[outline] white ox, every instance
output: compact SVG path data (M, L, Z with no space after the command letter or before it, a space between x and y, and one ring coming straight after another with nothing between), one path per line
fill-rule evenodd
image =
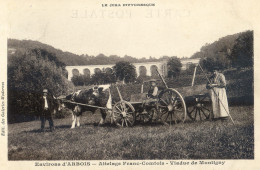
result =
M98 107L104 108L106 109L100 109L101 115L101 119L99 123L99 125L105 124L104 123L105 119L108 113L111 117L112 103L112 99L110 89L110 85L100 85L89 89L80 90L76 92L69 94L71 95L66 96L66 100L70 100L70 101L83 104L83 105L72 103L70 103L66 102L65 106L72 110L72 124L71 128L75 128L76 124L79 128L80 124L80 117L84 111L90 111L94 114ZM84 106L84 104L94 106L92 107L88 106Z

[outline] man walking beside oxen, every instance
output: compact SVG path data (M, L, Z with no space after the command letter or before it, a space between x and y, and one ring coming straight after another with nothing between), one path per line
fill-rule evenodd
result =
M39 102L39 108L41 124L41 131L44 132L45 132L45 124L46 120L48 120L50 129L50 131L54 131L54 126L52 114L53 113L55 108L54 107L54 99L52 95L48 94L48 90L46 89L43 90L43 95L40 97Z

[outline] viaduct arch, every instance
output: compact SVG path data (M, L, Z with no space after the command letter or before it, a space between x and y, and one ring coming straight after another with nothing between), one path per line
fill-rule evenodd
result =
M140 74L142 75L153 76L155 73L156 75L155 68L157 68L159 72L162 76L167 76L167 62L168 61L164 60L160 62L154 62L136 63L132 63L135 67L136 68L137 78ZM114 65L115 64L112 64L108 65L93 65L73 66L66 66L65 68L68 72L68 80L70 80L70 82L74 74L78 75L79 74L90 76L99 71L111 71L111 70ZM186 70L189 66L191 64L197 64L199 63L199 59L181 59L182 66L182 70Z

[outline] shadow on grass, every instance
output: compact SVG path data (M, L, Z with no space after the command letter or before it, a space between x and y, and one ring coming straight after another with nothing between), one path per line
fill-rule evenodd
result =
M174 126L184 124L188 124L186 125L191 124L205 122L214 122L211 120L198 120L194 121L188 118L184 121L186 122L172 123L171 125L169 124L165 124L159 121L157 122L151 122L145 123L137 121L134 126L149 126L153 127L158 126L158 127L163 126Z
M45 129L47 130L43 131L40 129L35 129L27 132L34 133L40 133L53 132L49 129Z
M100 125L97 123L93 123L95 124L91 124L95 127L104 127L108 128L106 127L111 128L121 128L115 125L117 124L112 123L114 124L108 123L107 123Z
M55 126L55 130L53 131L50 130L49 127L45 128L45 131L43 131L40 129L34 129L26 132L33 133L40 133L53 132L63 130L71 130L71 125L58 125L60 126ZM86 124L82 124L80 125L82 126L78 127L73 128L75 129L90 127L102 127L115 128L119 128L114 124L106 123L102 125L100 125L97 123L84 123Z

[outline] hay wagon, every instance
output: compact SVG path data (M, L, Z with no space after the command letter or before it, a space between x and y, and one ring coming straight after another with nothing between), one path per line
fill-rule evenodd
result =
M147 98L147 94L143 92L143 84L140 93L131 95L130 101L126 101L123 99L118 87L116 87L120 98L120 101L114 104L112 111L113 119L117 126L133 126L137 120L138 121L143 123L155 121L158 121L164 124L170 125L184 122L188 116L192 121L199 120L211 119L211 102L210 97L205 85L201 85L193 86L194 82L195 74L194 74L192 82L192 86L179 88L175 89L173 88L169 88L161 75L157 71L161 80L165 86L165 88L161 89L159 93L158 98L151 102L149 106L145 106Z
M194 82L196 70L196 66L195 69L192 81L192 85L188 87L174 88L169 88L163 78L157 70L159 76L165 87L159 91L159 97L150 102L148 106L146 104L147 97L147 93L143 92L143 83L141 87L141 92L136 94L132 94L129 101L124 100L119 89L116 84L116 87L120 100L114 104L113 104L112 108L101 107L92 105L63 100L63 102L71 103L77 105L81 105L85 107L90 107L107 110L112 110L111 122L116 124L118 126L133 126L137 122L145 123L154 121L158 121L164 124L170 125L180 123L184 123L188 116L192 121L199 120L211 119L211 100L205 85L200 85L194 86Z

